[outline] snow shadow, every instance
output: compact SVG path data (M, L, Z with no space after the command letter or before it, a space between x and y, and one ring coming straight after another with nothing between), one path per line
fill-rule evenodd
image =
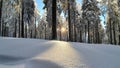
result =
M17 57L10 56L4 55L0 55L0 64L13 65L18 63L18 61L25 60L27 58Z
M63 68L61 66L53 62L47 60L43 60L36 59L32 60L29 62L25 64L25 68Z
M7 39L8 38L4 39L1 39L1 36L0 39L0 64L10 65L14 65L26 63L28 61L32 58L33 58L43 53L50 48L54 46L51 44L48 43L50 42L43 40L29 39L13 39L15 38L11 39L13 38Z
M5 53L1 54L0 55L0 64L9 65L14 65L26 63L28 61L32 58L36 57L36 56L41 54L51 47L53 46L42 46L44 47L40 46L35 47L37 46L30 47L32 46L27 47L29 48L24 47L26 48L22 51L22 49L18 49L18 52L17 49L14 51L10 50L12 51L7 51L7 53L3 54ZM13 53L12 54L12 52L13 52Z

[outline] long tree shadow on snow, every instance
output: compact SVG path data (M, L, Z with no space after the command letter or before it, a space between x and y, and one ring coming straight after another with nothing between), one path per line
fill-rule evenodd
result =
M0 55L0 64L12 65L20 63L18 62L26 59L28 58L19 57L16 57L4 55Z
M3 54L0 54L0 64L4 64L4 65L17 65L17 64L22 64L22 63L25 63L28 61L32 58L43 53L44 52L53 46L44 46L45 44L43 46L39 46L37 45L37 46L33 45L33 46L28 46L28 48L25 48L25 50L24 51L22 51L22 48L17 51L17 49L15 53L12 53L12 51L11 52L7 51L7 54L6 53L5 54L3 53ZM48 45L48 44L47 44ZM13 48L14 49L14 48ZM12 53L12 54L11 54Z

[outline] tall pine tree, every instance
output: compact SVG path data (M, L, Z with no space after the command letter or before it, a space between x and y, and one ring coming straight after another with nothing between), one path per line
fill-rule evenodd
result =
M82 10L83 10L82 17L83 17L83 21L85 23L85 30L87 25L87 32L88 32L88 43L90 43L91 42L91 38L90 35L91 35L90 30L93 25L95 25L96 26L96 29L98 29L98 24L99 23L98 20L99 20L99 9L97 5L97 1L96 0L85 0L83 1ZM98 39L98 36L96 36L96 41ZM95 25L97 23L97 25ZM98 43L98 40L97 43ZM85 36L87 36L85 35ZM97 31L97 30L96 30ZM98 33L98 32L97 32ZM97 34L98 35L98 34ZM86 37L85 38L86 38Z

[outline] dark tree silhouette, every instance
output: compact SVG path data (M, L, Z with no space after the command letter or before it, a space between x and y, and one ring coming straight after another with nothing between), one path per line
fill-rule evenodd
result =
M56 5L57 7L56 3L57 5L56 0L52 0L52 39L57 39L57 35L56 24Z
M71 22L70 18L71 20L70 13L70 0L68 0L68 20L69 32L69 41L72 41L72 34L71 31L72 33L71 29L72 25Z
M24 4L23 0L22 1L22 16L21 29L21 37L24 38Z
M1 27L2 23L1 22L2 10L2 4L3 0L1 0L0 3L0 36L1 34Z

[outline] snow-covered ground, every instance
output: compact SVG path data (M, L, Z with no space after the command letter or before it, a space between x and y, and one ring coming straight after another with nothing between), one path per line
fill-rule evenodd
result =
M0 68L120 68L120 46L107 45L101 44L90 44L78 43L74 43L59 41L40 40L30 39L24 39L6 38L0 37Z

